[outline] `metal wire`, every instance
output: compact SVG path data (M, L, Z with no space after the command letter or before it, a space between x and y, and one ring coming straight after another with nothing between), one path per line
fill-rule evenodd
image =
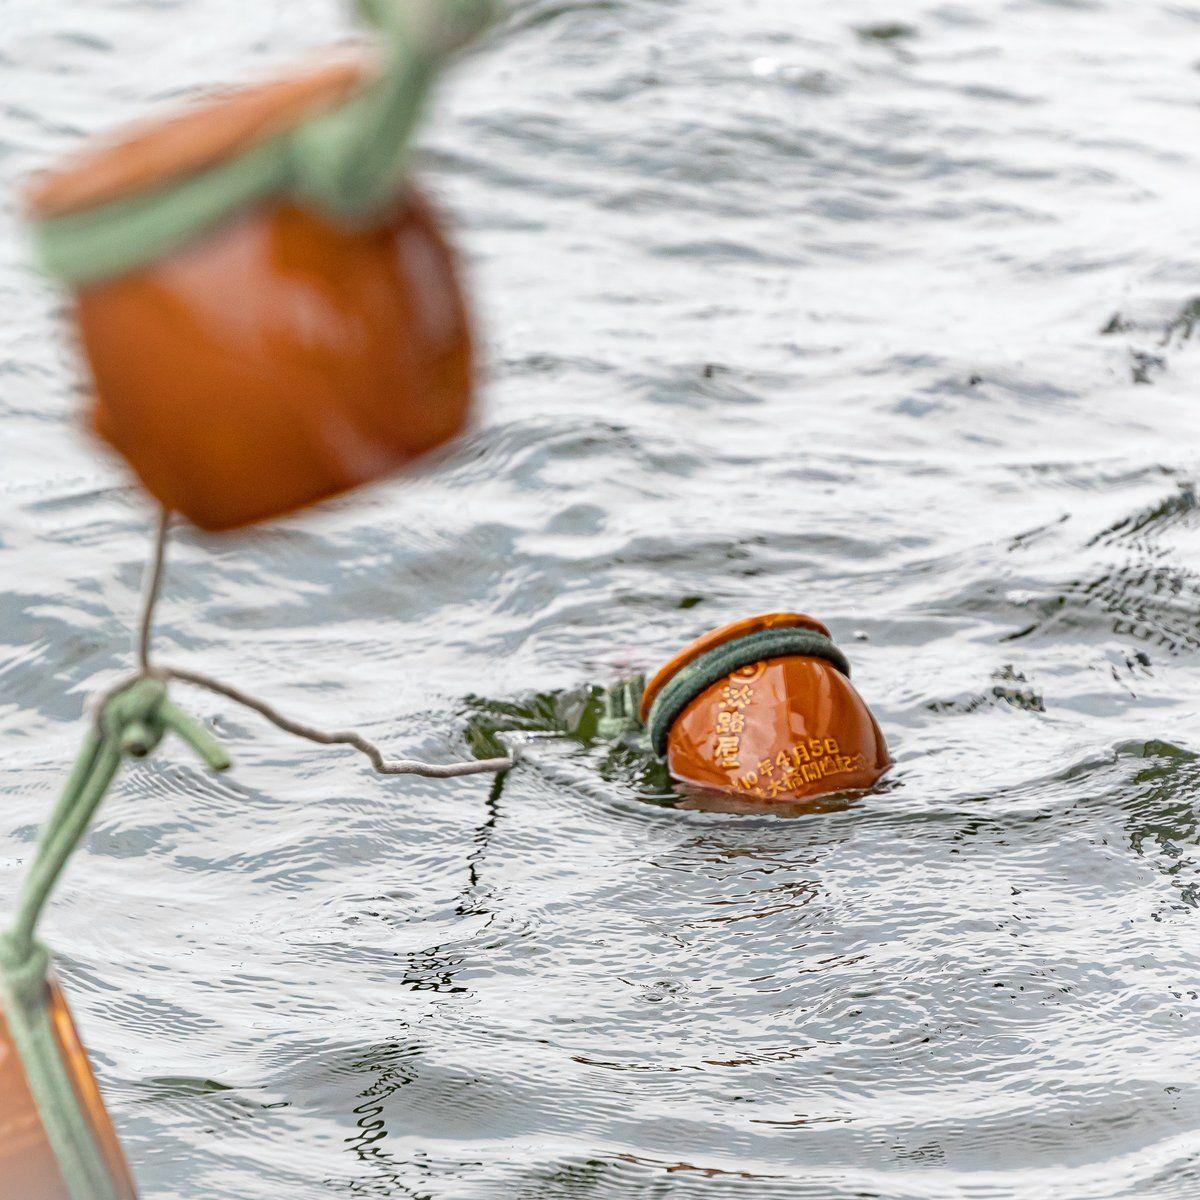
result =
M154 615L161 592L165 566L166 550L171 518L170 510L164 507L160 510L151 562L147 568L143 599L142 611L135 648L139 669L142 674L151 674L150 657Z
M348 745L365 755L377 772L387 775L412 775L434 778L446 778L498 773L514 767L521 756L518 746L512 742L503 742L509 754L501 758L477 759L438 764L415 759L387 759L380 747L355 730L324 730L289 717L268 702L251 695L240 688L199 671L169 666L157 667L150 661L154 616L162 592L171 517L168 510L163 509L158 522L153 551L147 570L136 645L139 673L135 678L150 677L176 680L197 686L224 697L257 713L285 732L322 745ZM130 680L105 693L108 697L127 686Z

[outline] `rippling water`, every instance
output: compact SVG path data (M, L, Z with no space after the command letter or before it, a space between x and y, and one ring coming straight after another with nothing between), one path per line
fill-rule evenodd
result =
M836 811L787 821L673 809L659 777L582 736L552 741L502 783L381 780L350 753L311 750L208 696L186 696L237 752L236 771L213 779L177 745L128 772L62 887L47 932L147 1197L204 1200L385 1196L435 1200L743 1197L1068 1200L1192 1197L1200 1190L1200 857L1200 649L1197 197L1200 5L1180 2L541 0L521 3L451 86L428 137L427 177L460 224L490 344L489 410L478 432L443 468L237 539L180 538L162 618L162 652L228 676L310 718L357 722L396 752L457 757L489 724L576 725L589 686L657 662L700 631L753 611L796 606L831 623L899 758L891 785ZM7 207L0 272L0 756L0 893L7 902L78 740L81 706L124 662L151 512L74 428L79 385L53 293L29 267ZM87 133L208 85L271 67L349 30L333 3L211 0L2 0L0 163L5 189Z

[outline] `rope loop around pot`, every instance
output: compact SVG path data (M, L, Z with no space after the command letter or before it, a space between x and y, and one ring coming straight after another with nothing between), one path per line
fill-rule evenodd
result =
M816 631L804 628L775 628L758 631L722 644L693 660L671 677L656 697L648 715L646 725L652 746L660 757L666 754L668 737L671 727L689 704L715 683L738 670L764 660L785 657L808 657L825 661L846 676L850 676L850 661L831 639Z
M413 152L414 137L430 93L450 58L486 28L498 11L495 0L356 0L355 7L377 36L378 62L363 73L362 83L330 109L307 112L286 128L252 139L235 152L136 191L74 211L31 215L32 235L42 267L49 275L76 287L99 283L155 262L206 234L235 215L273 198L304 204L342 222L364 223L388 213L402 193ZM155 129L169 135L171 121Z

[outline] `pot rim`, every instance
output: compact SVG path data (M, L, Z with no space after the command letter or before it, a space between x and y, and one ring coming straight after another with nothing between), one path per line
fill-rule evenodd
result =
M804 613L783 611L765 613L728 623L703 635L678 652L653 675L645 686L639 709L641 720L645 723L658 694L674 675L701 656L718 647L739 638L770 629L805 628L831 638L830 630L824 623Z

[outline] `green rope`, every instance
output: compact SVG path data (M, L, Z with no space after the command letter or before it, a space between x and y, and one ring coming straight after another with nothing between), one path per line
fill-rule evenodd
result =
M314 200L324 209L342 218L365 219L386 208L393 200L410 157L412 138L427 94L447 57L471 41L493 19L495 8L491 0L355 0L361 16L384 35L390 61L380 79L366 92L335 110L297 127L290 139L296 172L289 191L297 198Z
M752 633L720 645L690 662L670 678L656 697L648 715L646 725L653 749L660 756L665 755L670 728L690 703L712 685L738 669L766 659L795 656L816 658L828 662L844 675L850 676L850 664L843 652L827 637L817 631L801 628L775 628Z
M119 1200L101 1150L95 1143L86 1117L81 1109L59 1047L46 1001L50 955L43 945L35 942L24 957L16 950L9 935L0 935L0 998L9 1034L15 1047L46 1137L54 1152L56 1164L72 1200Z
M49 274L74 285L94 283L150 263L196 238L227 217L270 196L288 196L348 223L369 221L394 202L410 159L413 134L429 91L447 58L481 31L494 16L494 0L355 0L358 11L384 37L387 66L375 81L337 109L312 118L201 173L141 195L35 223L32 233L42 266Z
M46 1135L72 1200L117 1200L104 1158L79 1104L52 1026L46 1002L50 954L34 935L44 907L64 867L81 840L115 776L123 755L144 756L153 750L169 730L190 744L210 768L221 771L231 765L225 752L201 726L170 703L162 680L143 676L119 688L105 700L43 832L17 902L11 928L0 936L0 997L5 1019Z
M115 777L124 756L146 757L170 731L188 743L211 770L220 771L231 766L227 753L199 723L176 707L166 693L169 678L192 683L247 706L290 733L327 745L347 744L363 752L380 773L447 777L504 771L517 764L519 748L510 745L504 758L441 764L385 759L379 748L355 731L322 731L286 717L272 706L205 674L155 665L150 654L153 619L162 584L170 515L161 513L147 579L136 645L139 673L102 696L80 752L42 833L17 901L10 930L0 934L0 1005L47 1137L72 1200L116 1200L106 1167L63 1062L45 1004L50 955L35 935L42 912L68 860L78 846Z
M282 187L289 174L287 140L277 137L245 152L240 156L171 187L85 211L34 223L32 231L35 249L43 271L64 282L83 286L129 271L161 258L211 228L231 213L246 208Z
M55 1030L43 989L43 1001L28 1010L28 1040L22 1051L22 1062L31 1091L37 1098L40 1116L50 1144L55 1150L56 1161L73 1200L108 1200L117 1197L116 1182L111 1175L101 1147L97 1144L86 1116L78 1101L76 1091ZM30 1061L36 1064L34 1071L28 1070Z
M169 729L187 741L213 770L223 770L231 764L225 752L200 725L182 713L167 698L165 684L154 678L140 678L109 697L102 707L98 728L90 731L61 796L44 829L34 859L17 901L9 937L19 956L31 952L35 929L51 892L66 863L86 831L97 808L114 779L123 754L143 757L154 749Z
M106 738L96 738L94 734L89 736L84 755L91 753L91 762L76 787L64 793L57 811L44 829L35 858L18 898L10 935L16 952L23 954L31 952L34 932L48 898L68 859L83 835L97 807L115 776L120 760L119 747Z

